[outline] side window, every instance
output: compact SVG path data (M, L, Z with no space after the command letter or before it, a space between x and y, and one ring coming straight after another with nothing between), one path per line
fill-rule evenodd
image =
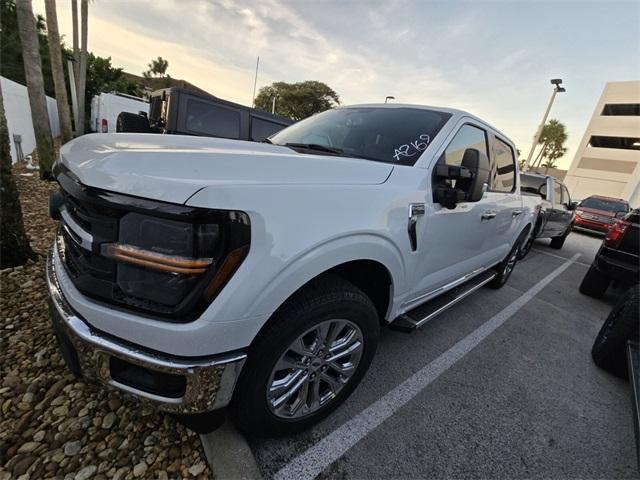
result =
M186 129L192 132L213 136L228 138L240 138L240 113L232 109L192 99L189 99L187 105Z
M491 163L490 190L500 192L512 192L515 184L515 159L513 149L509 145L495 136L494 151L494 162Z
M465 123L456 134L444 152L444 163L449 165L460 166L466 149L473 148L478 150L488 156L486 132L479 128Z
M567 188L565 185L562 185L562 190L563 194L562 199L562 203L568 205L571 203L571 199Z
M554 196L555 204L559 204L563 203L562 196L562 185L558 182L554 180L553 182L554 186Z
M256 117L252 117L251 124L251 140L256 141L261 141L284 128L283 125L267 121Z

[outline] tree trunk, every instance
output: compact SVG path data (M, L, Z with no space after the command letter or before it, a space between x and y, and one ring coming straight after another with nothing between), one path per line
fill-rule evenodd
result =
M72 15L72 19L73 45L74 67L74 76L76 80L76 91L78 87L79 71L79 66L80 58L79 54L78 29L78 15L77 0L71 0Z
M57 19L56 6L55 0L45 0L48 41L50 55L51 67L55 90L58 113L61 129L61 142L65 143L72 138L72 134L71 117L65 81Z
M26 235L23 222L21 206L18 192L12 172L8 127L4 111L2 92L0 87L0 222L0 269L21 265L31 258L36 258L30 246L28 237Z
M88 0L81 0L81 34L80 57L78 88L78 120L76 128L78 136L84 134L85 130L85 94L86 80L87 58L87 41L88 19Z
M38 154L40 178L52 179L52 167L54 160L53 142L47 109L39 48L39 43L36 28L35 18L33 14L31 0L19 0L16 5L19 34L22 46L23 59L32 119Z

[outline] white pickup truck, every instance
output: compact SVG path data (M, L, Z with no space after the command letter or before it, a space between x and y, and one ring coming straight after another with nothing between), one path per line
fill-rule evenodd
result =
M50 197L50 214L62 222L47 267L53 327L68 365L77 374L145 398L201 429L204 412L219 412L227 405L241 429L259 435L281 435L298 431L322 419L342 403L361 381L373 358L382 326L413 330L481 286L501 287L512 273L520 246L530 234L539 197L521 197L515 146L505 135L468 113L451 109L395 104L345 107L324 112L284 129L263 143L197 137L136 134L89 134L64 145L55 169L60 188Z

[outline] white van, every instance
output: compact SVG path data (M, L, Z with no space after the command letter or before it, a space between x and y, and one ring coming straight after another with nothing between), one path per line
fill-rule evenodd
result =
M112 133L116 132L116 122L118 115L122 112L128 112L137 114L141 112L148 113L149 105L148 101L134 96L116 92L102 93L93 97L91 104L91 131L101 133Z

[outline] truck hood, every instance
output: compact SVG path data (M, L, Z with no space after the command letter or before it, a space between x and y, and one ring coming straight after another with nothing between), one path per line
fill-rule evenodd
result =
M289 148L270 144L202 137L153 134L91 134L80 137L66 144L61 148L60 161L76 175L82 184L114 192L175 203L184 203L196 192L205 187L220 185L290 185L297 184L370 185L384 183L393 169L392 165L368 160L322 155L300 154Z

